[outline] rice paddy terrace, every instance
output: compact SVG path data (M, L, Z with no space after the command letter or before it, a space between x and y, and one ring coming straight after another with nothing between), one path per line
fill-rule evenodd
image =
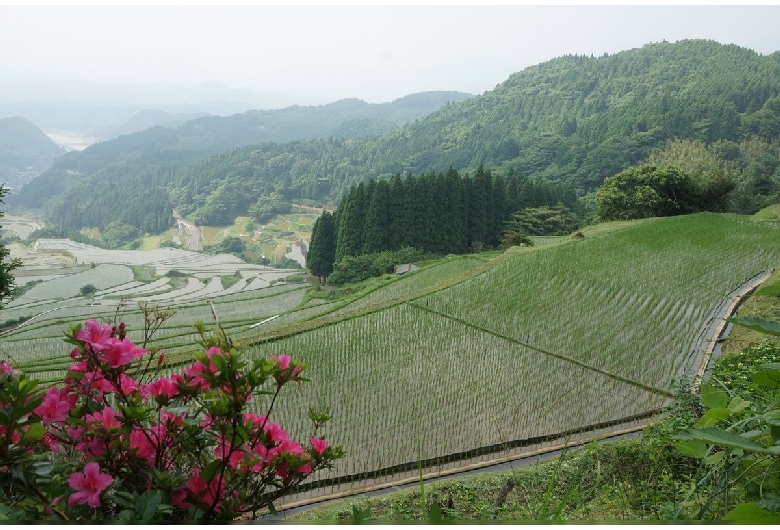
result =
M434 469L543 444L647 417L667 402L672 383L682 375L695 373L706 344L702 330L711 324L718 306L742 285L780 264L780 230L776 224L753 222L741 216L701 214L690 216L601 225L584 232L584 239L564 238L542 246L512 249L501 255L449 257L408 275L377 282L378 288L336 300L309 298L303 285L283 283L247 291L250 280L240 289L205 291L224 272L241 268L237 262L199 272L178 261L175 268L190 275L176 289L185 289L194 278L201 288L158 300L179 310L161 329L152 346L164 348L171 363L184 363L193 347L192 321L211 321L211 302L221 324L251 357L286 353L309 364L310 384L286 386L275 418L300 439L311 433L306 418L309 405L329 405L333 418L324 433L329 441L343 445L347 454L330 473L316 480L388 481L414 473L419 462ZM100 305L89 305L63 288L56 301L43 298L54 295L55 287L44 282L2 311L1 321L35 310L38 316L0 336L0 355L44 379L54 380L69 364L66 345L60 341L68 323L94 317L112 319L118 308L109 297L120 293L140 299L175 291L162 277L143 283L120 269L101 269L128 266L107 262L80 274L100 288ZM131 329L140 330L140 315L129 303L120 313ZM99 270L113 281L98 280ZM158 274L168 265L155 265Z

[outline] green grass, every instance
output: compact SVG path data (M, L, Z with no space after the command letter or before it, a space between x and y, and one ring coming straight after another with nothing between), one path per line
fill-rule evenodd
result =
M695 470L696 463L676 454L671 447L659 448L641 441L629 440L569 451L562 458L502 472L482 473L460 478L446 479L425 485L425 496L441 506L443 522L560 521L627 521L672 519L675 505L684 499L685 483ZM414 486L395 493L372 497L362 495L337 501L287 516L289 523L319 523L354 522L354 514L359 512L367 523L431 522L430 514L421 510L419 488Z
M775 204L767 207L754 214L750 219L757 221L780 221L780 204Z

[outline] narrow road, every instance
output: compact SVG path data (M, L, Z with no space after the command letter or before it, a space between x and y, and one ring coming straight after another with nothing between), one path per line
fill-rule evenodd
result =
M201 233L201 228L187 221L183 218L174 210L173 215L177 223L177 229L179 234L183 236L186 235L190 250L197 251L202 251L203 249Z

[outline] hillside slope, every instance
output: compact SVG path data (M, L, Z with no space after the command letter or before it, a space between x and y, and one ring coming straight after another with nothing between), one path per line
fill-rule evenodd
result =
M31 122L19 116L0 119L0 182L4 182L10 189L17 189L36 174L49 168L54 160L65 153L65 149L51 141L43 132Z
M604 178L641 161L673 139L704 141L719 156L738 165L742 193L753 194L760 186L769 196L780 191L777 150L780 128L780 53L764 56L738 46L695 40L673 43L661 42L603 57L565 56L519 71L492 91L459 103L450 104L395 131L380 136L357 138L321 138L316 140L252 145L196 161L174 162L170 159L135 158L134 166L120 164L90 182L95 189L118 188L128 176L144 175L145 183L166 190L173 206L184 212L203 207L221 211L222 218L246 214L246 205L277 192L288 201L306 199L335 203L354 185L369 178L386 178L396 173L406 174L475 169L480 163L502 174L511 170L531 178L561 182L583 195L599 186ZM28 204L62 192L67 181L54 169L22 192ZM50 222L86 223L84 216L63 215L71 199L61 199L57 208L49 208ZM78 162L80 179L91 178L83 159ZM129 158L127 150L116 154L118 160ZM119 194L133 194L129 188Z
M150 174L162 163L170 165L249 144L264 142L286 142L334 136L350 138L391 131L415 119L423 117L451 101L462 101L471 95L455 92L429 92L410 95L389 103L371 104L358 100L344 100L326 105L309 107L294 106L279 110L249 111L227 117L207 116L188 121L175 129L155 127L96 144L78 153L71 153L22 190L16 199L20 204L31 207L41 207L51 198L61 193L71 184L86 179L106 168L127 165L126 174L137 176L138 171Z

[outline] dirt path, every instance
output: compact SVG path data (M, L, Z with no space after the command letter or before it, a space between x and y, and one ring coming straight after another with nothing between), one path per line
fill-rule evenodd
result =
M187 221L183 218L174 210L173 215L177 223L177 231L180 236L186 237L189 249L195 251L203 251L202 236L202 229L199 227Z

